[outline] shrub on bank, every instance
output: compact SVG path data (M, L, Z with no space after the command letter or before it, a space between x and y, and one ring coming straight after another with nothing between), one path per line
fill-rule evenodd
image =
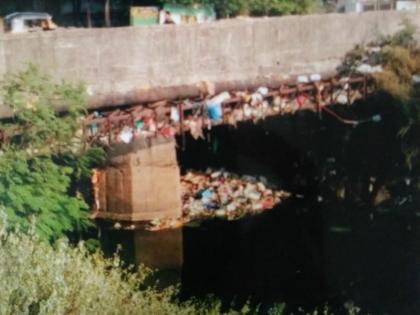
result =
M0 314L66 314L70 315L83 314L183 314L219 314L219 305L215 303L204 309L197 304L189 303L174 303L175 288L169 288L159 292L151 288L144 288L140 289L147 274L144 270L140 272L132 272L121 268L121 263L118 258L106 259L100 254L89 254L83 245L74 248L65 241L59 241L53 246L32 236L19 232L7 232L4 223L0 226ZM231 314L240 314L243 312L231 312Z
M25 315L52 314L76 315L80 314L99 315L133 315L137 314L158 315L199 315L203 314L214 315L222 313L220 304L216 301L204 303L194 302L179 302L175 299L176 289L172 287L160 291L144 285L144 280L150 272L143 268L137 272L121 268L122 263L116 256L112 259L105 259L100 253L90 254L82 244L77 247L72 247L66 240L59 241L52 245L34 236L19 232L11 232L5 227L6 216L0 210L0 315L19 314ZM223 314L257 314L259 311L251 311L247 305L241 311L231 310ZM284 304L269 310L270 315L284 315ZM348 315L358 315L358 309L353 307L348 309ZM327 310L310 313L314 315L326 315L331 314Z

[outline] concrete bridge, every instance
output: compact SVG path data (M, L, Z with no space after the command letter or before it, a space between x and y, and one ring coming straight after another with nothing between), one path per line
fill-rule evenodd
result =
M181 135L181 143L188 131L194 139L205 138L203 129L210 129L220 125L229 125L236 126L250 120L255 122L271 116L290 114L302 110L313 110L320 116L324 113L331 115L347 124L357 125L357 121L343 119L327 106L340 103L347 106L375 91L373 80L367 76L359 76L323 79L312 75L313 82L290 84L282 84L275 88L260 87L255 92L224 92L216 96L208 96L204 99L185 99L173 101L162 101L151 104L133 106L100 112L96 111L84 119L84 129L87 141L99 143L108 148L109 164L106 170L97 171L95 178L96 198L94 218L124 222L131 226L133 222L139 222L165 218L177 218L182 216L182 212L179 168L177 160L175 134ZM301 76L300 81L310 80L305 76Z
M338 14L231 20L199 25L132 27L105 29L66 29L50 32L9 35L0 35L0 76L20 68L30 62L49 72L55 77L86 82L89 98L89 109L96 109L139 105L143 108L161 101L167 102L203 96L203 81L212 83L215 94L225 91L255 89L262 85L277 90L293 77L300 74L325 73L333 74L345 53L357 44L367 43L379 35L391 34L400 28L401 20L406 16L420 28L420 12L403 13L386 11L357 14ZM180 215L179 170L176 159L174 142L164 138L149 140L137 140L127 144L112 144L110 152L110 167L103 173L106 180L100 181L101 191L110 193L100 195L101 205L106 205L98 213L104 218L132 221L140 221L160 217ZM0 117L7 117L11 113L4 107L0 107ZM317 87L312 85L312 96L317 97ZM295 94L301 90L296 86Z
M248 85L256 80L262 81L283 80L292 75L307 73L328 73L333 72L345 53L357 44L366 43L380 35L390 34L399 29L402 17L406 16L420 28L420 12L403 13L383 11L358 14L336 14L224 20L208 24L194 25L135 27L127 27L104 29L64 29L55 31L23 34L0 34L0 76L23 67L28 61L59 78L86 81L91 108L151 102L163 99L184 98L199 95L198 82L207 81L216 83L216 91L225 90L229 83ZM7 109L1 108L0 117L7 114Z

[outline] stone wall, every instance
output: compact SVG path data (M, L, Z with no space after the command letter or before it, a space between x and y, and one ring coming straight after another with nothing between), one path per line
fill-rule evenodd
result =
M194 84L202 80L215 81L249 80L259 77L273 76L277 77L308 72L329 72L334 69L344 54L356 44L370 41L379 34L388 34L396 31L404 15L409 17L416 25L420 27L420 12L402 13L391 11L356 14L337 14L248 19L242 18L198 25L131 27L104 29L64 29L55 31L24 34L8 34L0 36L0 74L20 68L26 63L31 62L50 72L57 77L85 81L88 86L92 106L116 105L128 101L134 102L139 100L139 94L152 88ZM128 100L124 95L132 95Z

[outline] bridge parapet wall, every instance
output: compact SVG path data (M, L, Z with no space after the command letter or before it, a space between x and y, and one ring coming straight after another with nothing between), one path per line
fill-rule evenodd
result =
M336 14L225 20L212 23L197 25L130 27L103 29L65 29L52 32L6 35L0 36L0 75L20 68L26 63L30 62L38 65L58 78L86 81L91 98L91 106L106 106L119 105L127 100L124 95L131 95L130 101L136 102L139 91L163 87L171 87L193 84L205 80L216 82L221 81L250 80L260 77L273 76L277 77L312 72L323 73L333 71L345 53L356 44L369 42L379 34L390 34L398 29L403 16L407 16L420 28L420 12L402 13L390 11L356 14ZM0 110L0 117L5 115L5 109Z

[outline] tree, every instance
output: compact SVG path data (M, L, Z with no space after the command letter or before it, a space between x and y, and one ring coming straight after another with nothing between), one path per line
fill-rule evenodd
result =
M220 17L230 17L242 14L248 14L252 16L298 14L309 13L316 9L320 4L320 0L160 0L164 3L171 3L187 5L200 4L209 4L214 6L217 12Z
M107 27L111 27L111 22L110 5L110 0L104 0L104 14L105 26Z
M12 226L28 230L34 224L37 234L44 239L53 240L69 232L79 232L89 227L88 206L81 194L72 188L74 180L88 177L87 165L94 159L87 158L89 151L84 150L81 129L81 118L85 112L84 106L86 102L85 89L81 84L75 85L64 82L58 84L53 82L50 77L42 74L32 65L25 70L6 77L0 85L1 102L12 110L13 116L10 120L1 122L0 129L3 133L0 160L0 204L5 210ZM59 113L58 109L66 107L66 113ZM82 163L75 163L79 158Z
M266 15L273 15L296 14L300 14L309 13L313 10L319 5L319 1L309 0L296 0L292 1L286 0L249 0L249 5L248 3L250 13L255 16Z

